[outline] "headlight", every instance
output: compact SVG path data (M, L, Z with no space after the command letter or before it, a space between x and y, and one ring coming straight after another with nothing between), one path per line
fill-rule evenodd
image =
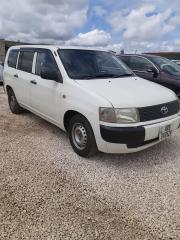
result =
M137 109L133 108L122 109L110 108L100 108L100 121L112 123L132 123L139 122L139 113Z

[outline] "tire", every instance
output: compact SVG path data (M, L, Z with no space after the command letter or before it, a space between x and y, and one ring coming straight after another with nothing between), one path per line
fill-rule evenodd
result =
M8 101L11 112L15 114L19 114L23 112L23 108L21 108L17 101L16 97L12 89L9 89L7 93L8 97Z
M74 150L79 156L86 157L86 158L89 157L93 156L97 152L97 148L95 139L94 134L92 128L90 124L86 118L79 114L72 117L72 119L70 121L68 130L69 138L71 145Z

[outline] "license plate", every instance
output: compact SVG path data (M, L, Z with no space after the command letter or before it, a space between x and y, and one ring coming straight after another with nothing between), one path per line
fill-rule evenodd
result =
M171 136L172 130L171 129L171 125L166 125L168 126L165 126L161 128L160 129L159 138L161 141L166 139Z

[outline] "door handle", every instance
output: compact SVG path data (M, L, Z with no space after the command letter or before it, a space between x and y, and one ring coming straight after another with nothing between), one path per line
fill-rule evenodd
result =
M17 78L18 78L18 74L15 74L14 77Z
M34 80L32 80L29 82L35 85L38 83Z

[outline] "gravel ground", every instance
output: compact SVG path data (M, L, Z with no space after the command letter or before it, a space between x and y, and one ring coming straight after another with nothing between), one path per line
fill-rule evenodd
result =
M0 94L0 213L0 240L28 239L39 240L43 239L52 240L81 240L99 239L108 240L137 240L162 239L175 240L180 238L180 129L170 139L152 148L139 153L127 155L110 155L99 153L94 157L88 160L77 156L72 150L68 141L67 135L56 127L49 123L30 113L25 113L19 116L11 114L8 107L6 97L1 87Z

